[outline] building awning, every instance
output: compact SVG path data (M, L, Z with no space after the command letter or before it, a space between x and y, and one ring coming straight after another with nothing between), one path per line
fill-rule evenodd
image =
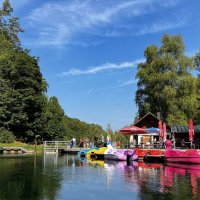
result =
M172 124L171 131L173 133L189 133L189 127L187 126L173 125ZM194 125L194 131L196 134L200 134L200 125L196 125L195 127Z

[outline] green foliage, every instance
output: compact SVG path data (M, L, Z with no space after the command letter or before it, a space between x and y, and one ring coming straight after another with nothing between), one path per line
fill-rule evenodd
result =
M78 141L82 138L88 138L88 139L93 141L94 136L96 136L100 138L100 135L104 133L105 134L104 130L99 126L94 124L88 124L77 119L70 118L65 115L63 110L56 97L50 97L47 104L45 113L46 121L45 125L43 127L45 128L45 132L43 135L43 139L48 140L71 140L74 136Z
M125 136L121 133L117 131L117 132L114 133L113 136L112 140L117 142L121 142L122 143L122 147L123 146L129 143L129 136Z
M64 124L66 132L65 136L65 140L71 140L74 136L79 142L80 138L88 138L92 142L95 136L99 138L100 139L102 133L105 137L106 133L102 128L101 126L94 124L88 124L77 119L70 118L66 116L64 118Z
M35 143L34 145L32 141L32 144L28 143L20 142L15 140L11 143L1 143L0 141L0 146L7 147L22 147L26 149L26 150L33 151L35 150ZM37 151L38 152L42 152L43 150L43 145L39 144L38 143L36 147Z
M14 136L12 132L8 130L7 130L4 128L0 128L0 143L12 143L14 140Z
M0 127L4 127L10 130L14 133L17 138L26 138L33 138L36 132L41 132L41 127L40 123L43 111L46 101L44 94L46 90L47 85L41 74L40 69L38 65L38 59L30 55L28 51L23 49L20 45L20 42L18 38L18 34L21 30L17 21L17 18L11 16L12 8L8 0L5 0L2 8L0 11Z
M162 39L162 44L160 48L154 45L148 47L145 51L146 62L138 64L138 71L136 77L138 80L138 88L135 99L139 109L139 116L141 117L149 111L153 113L160 112L162 113L163 120L167 122L170 125L175 123L182 124L188 124L188 119L192 118L197 121L197 96L198 98L197 89L197 78L191 74L191 70L195 70L193 59L188 57L184 55L184 45L181 36L174 36L164 35Z
M43 78L39 68L37 59L29 55L27 51L21 50L10 49L0 48L0 53L2 52L3 57L0 57L0 83L1 87L0 102L0 126L6 127L13 131L17 137L21 136L25 137L25 132L31 129L34 133L38 128L37 121L40 117L46 101L44 94L46 90Z
M46 133L44 136L45 139L56 140L63 139L65 132L65 130L63 120L64 116L64 112L59 103L57 98L53 96L52 98L51 96L47 103L46 112L45 114L46 118Z

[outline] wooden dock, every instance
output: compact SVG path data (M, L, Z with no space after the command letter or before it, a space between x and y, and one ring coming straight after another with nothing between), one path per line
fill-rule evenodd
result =
M70 141L45 141L43 145L44 147L44 153L58 153L65 154L63 153L70 154L76 154L82 149L84 148L77 148L79 147L71 148L70 145Z
M78 148L62 148L64 149L60 149L59 152L59 153L64 154L71 154L75 155L79 153L78 152L82 149Z
M7 154L16 154L29 153L33 153L33 151L30 151L22 147L1 147L0 151L2 152L0 153Z

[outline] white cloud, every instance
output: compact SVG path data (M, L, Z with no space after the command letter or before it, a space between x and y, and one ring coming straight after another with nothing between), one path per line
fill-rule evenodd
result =
M173 29L185 26L186 22L186 19L182 18L182 19L179 18L174 21L172 23L171 21L167 21L163 20L158 22L154 22L154 23L148 26L146 24L138 33L137 31L136 35L142 35L154 33L160 32Z
M138 60L130 62L125 62L118 64L112 63L108 63L98 66L91 67L84 70L78 69L71 69L67 71L62 73L62 76L77 75L91 74L95 74L103 71L116 69L120 69L131 68L135 67L140 63L145 61L142 59L140 60Z
M136 80L132 79L131 79L129 80L124 82L120 84L113 86L106 87L95 89L93 89L89 92L91 93L103 91L106 91L115 89L125 87L131 85L137 84L137 80L135 79Z
M115 29L117 26L119 28L122 21L134 18L135 16L139 16L155 11L159 8L166 7L175 6L179 1L165 0L165 4L158 0L109 0L69 0L67 1L61 1L54 3L46 3L32 11L30 15L26 19L29 24L36 31L33 31L35 39L35 45L40 46L50 46L48 45L57 46L62 46L68 44L72 44L78 34L91 34L100 32L100 33L110 37L117 37L123 34L124 29L116 30ZM101 31L103 27L106 31Z
M179 0L169 0L167 1L162 1L162 5L163 7L167 7L176 6L178 3L179 5Z
M131 79L127 81L121 84L120 83L120 87L128 86L129 85L136 84L137 82L137 80L135 79Z

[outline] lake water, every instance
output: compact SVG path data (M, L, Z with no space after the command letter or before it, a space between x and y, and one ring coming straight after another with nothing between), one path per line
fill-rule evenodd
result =
M186 166L172 166L160 164L151 164L140 162L135 162L128 164L125 162L115 162L93 161L83 159L79 159L77 156L69 155L58 156L54 155L37 156L31 155L0 155L0 200L58 200L80 200L112 200L157 199L174 199L179 200L200 199L200 165Z

